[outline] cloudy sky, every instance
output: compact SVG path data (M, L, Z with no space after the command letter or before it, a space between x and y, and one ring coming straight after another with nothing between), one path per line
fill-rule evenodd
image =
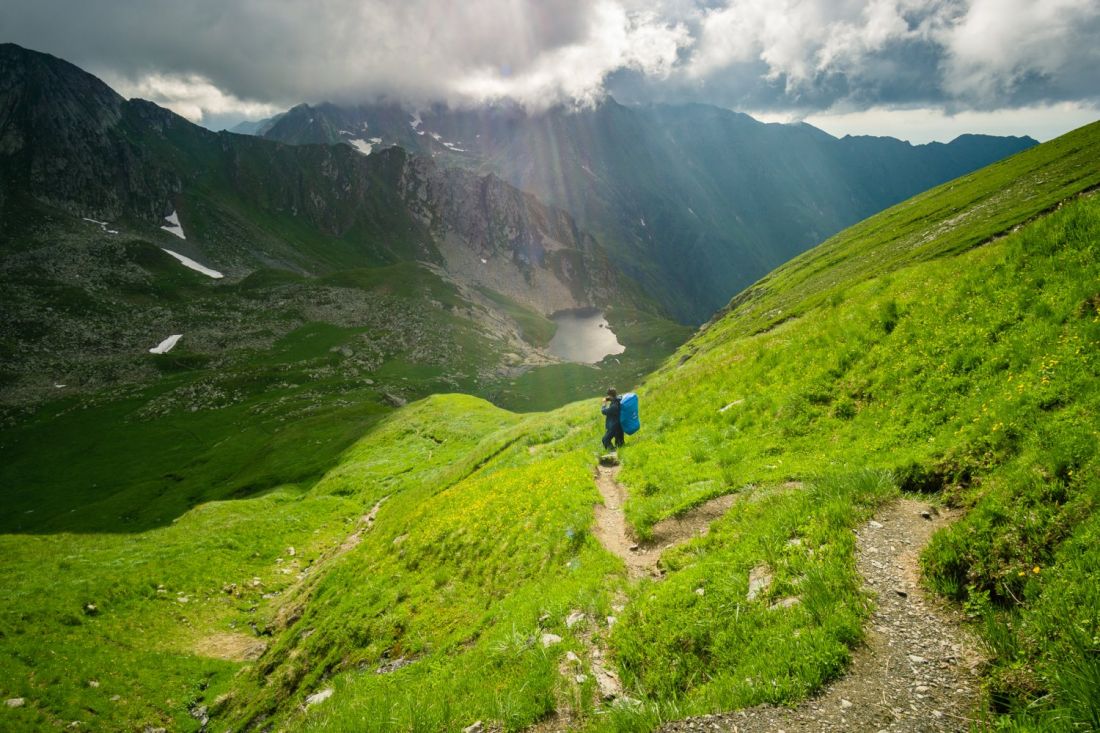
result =
M1100 0L573 0L19 0L5 0L0 6L0 39L58 55L97 74L125 95L149 98L211 128L262 117L301 102L359 102L389 97L416 105L439 101L461 106L506 98L536 108L558 103L590 105L609 93L626 103L699 101L720 105L776 121L804 119L835 134L890 134L917 142L949 139L962 132L1028 134L1044 140L1100 117Z

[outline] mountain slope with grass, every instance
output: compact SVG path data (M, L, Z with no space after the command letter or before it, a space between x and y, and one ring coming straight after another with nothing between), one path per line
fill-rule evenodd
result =
M200 426L180 421L179 453L158 458L157 481L117 477L148 521L125 532L109 529L113 506L93 529L76 530L89 487L76 476L55 494L40 526L34 496L25 496L0 537L5 602L0 609L0 693L20 704L3 708L4 726L17 730L80 724L97 729L456 730L482 720L485 727L648 731L685 716L765 703L797 702L845 673L875 600L862 592L852 531L904 492L964 509L963 519L934 537L922 560L925 582L969 613L993 653L979 709L1008 729L1077 730L1096 726L1097 546L1100 467L1095 416L1100 410L1100 198L1100 124L1095 124L921 195L844 232L756 284L639 385L643 428L619 454L625 513L642 548L665 521L725 495L728 508L702 535L662 552L656 577L636 579L594 534L599 420L594 399L538 414L518 415L465 395L436 395L391 412L355 415L364 405L329 403L312 425L294 416L283 442L249 461L250 471L267 475L264 491L181 502L169 466L180 461L197 487L238 482L190 447L184 428L204 439ZM61 444L44 418L33 433L5 433L3 451ZM610 670L622 686L609 700L601 681ZM62 417L78 421L85 410L61 403ZM752 593L749 582L762 571L771 582ZM257 421L241 413L238 430Z
M556 309L617 303L636 307L647 300L609 264L600 244L561 210L550 208L495 177L442 168L397 147L370 158L346 146L285 146L254 137L207 131L146 100L125 100L97 78L58 58L0 43L0 67L6 83L0 89L0 197L7 219L42 221L42 213L19 215L23 208L39 206L106 222L104 232L120 238L137 235L172 243L180 251L238 279L261 267L275 267L299 274L320 275L339 270L415 261L444 266L455 279L490 286L547 314ZM25 230L5 226L5 248L17 245ZM171 215L179 227L172 238L162 230Z

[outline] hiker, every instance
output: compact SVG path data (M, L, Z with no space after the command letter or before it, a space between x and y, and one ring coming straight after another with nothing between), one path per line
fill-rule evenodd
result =
M625 440L624 433L620 420L621 401L614 388L609 388L602 404L601 411L605 418L605 427L606 431L602 441L605 449L609 451L612 450L612 440L617 448L623 446Z

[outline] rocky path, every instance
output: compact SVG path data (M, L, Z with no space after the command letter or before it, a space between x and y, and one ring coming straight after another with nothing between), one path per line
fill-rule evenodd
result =
M880 732L968 731L977 714L979 683L976 669L982 660L973 639L961 628L958 616L924 594L918 585L918 555L935 531L955 518L916 501L904 498L887 507L858 530L857 564L867 589L875 595L877 606L866 627L866 644L855 652L848 673L817 696L792 709L764 706L723 714L689 719L664 726L666 732L711 731L807 733L811 731Z

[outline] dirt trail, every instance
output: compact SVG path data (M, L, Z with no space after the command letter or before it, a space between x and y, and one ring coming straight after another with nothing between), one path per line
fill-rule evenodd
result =
M939 514L925 504L907 498L893 503L858 530L857 564L866 586L875 596L877 607L866 627L866 643L854 653L852 663L845 676L811 699L792 709L764 706L724 714L688 719L665 726L663 732L712 731L808 733L812 731L890 732L967 731L977 714L979 682L977 668L982 661L974 641L960 626L959 616L924 594L918 585L918 555L935 531L956 518L951 514Z
M601 466L597 467L596 484L603 498L603 504L595 507L596 525L594 534L604 547L625 562L631 580L649 576L660 577L658 562L663 551L692 538L706 534L711 522L723 515L732 505L736 497L732 494L716 498L701 505L680 516L663 520L652 527L652 540L642 543L635 538L625 518L623 506L627 497L626 489L616 480L621 466Z
M658 562L663 550L706 532L710 523L727 511L735 499L732 495L713 500L678 518L665 520L654 526L651 541L638 543L625 518L623 508L627 495L625 488L618 482L619 465L599 465L594 478L604 502L594 507L596 521L594 535L608 551L622 559L626 565L631 581L647 576L660 577ZM607 637L615 621L615 616L599 619L590 618L578 610L570 613L566 623L582 646L581 654L567 653L560 663L559 672L566 685L559 691L558 705L551 716L528 729L529 733L558 733L573 729L575 721L574 703L580 693L580 686L591 677L595 682L594 701L597 705L623 698L622 686L606 648ZM625 594L620 593L612 605L615 614L620 613L627 602Z
M295 558L293 548L289 548L289 561L279 569L285 573L297 571L294 583L276 593L283 599L275 612L273 622L275 629L284 629L299 618L304 609L308 591L314 579L318 577L317 569L355 548L360 542L364 534L372 529L377 515L382 505L390 497L386 496L376 502L368 513L360 517L353 532L346 537L340 544L325 551L309 566L301 567ZM198 639L193 646L193 651L200 656L236 661L254 661L260 658L267 648L267 641L245 632L219 633ZM228 584L222 591L237 595L236 584ZM258 577L253 579L253 587L259 586L261 582Z

